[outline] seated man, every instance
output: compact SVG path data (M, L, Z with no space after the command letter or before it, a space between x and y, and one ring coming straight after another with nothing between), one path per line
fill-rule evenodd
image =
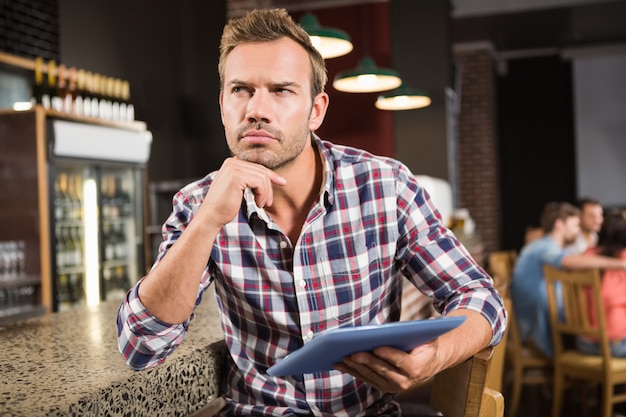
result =
M598 234L603 223L604 217L604 211L601 203L597 200L589 198L583 198L576 203L580 211L580 233L572 246L577 253L584 253L587 249L595 247L598 241Z
M544 233L544 237L534 240L523 247L516 262L511 285L511 294L522 340L531 341L548 357L552 357L552 345L547 303L547 293L543 271L544 265L551 265L557 268L582 269L589 268L613 268L626 269L626 260L600 256L578 254L572 249L565 249L574 242L580 231L580 210L568 203L562 202L550 202L543 209L540 221Z
M311 43L309 35L282 10L254 10L241 19L230 21L223 32L219 68L221 87L219 99L227 143L234 156L226 159L219 170L183 188L174 198L173 212L163 227L164 238L154 267L128 294L118 313L119 348L132 369L144 369L161 363L183 341L196 307L209 285L214 284L229 353L223 395L228 403L222 415L396 416L400 413L393 394L423 381L500 341L506 327L506 313L492 280L445 227L429 197L406 166L397 161L323 141L313 133L322 124L328 105L325 61ZM388 347L352 354L329 371L286 377L269 376L266 369L323 331L344 326L373 325L396 321L400 318L402 285L405 278L433 300L436 308L445 316L465 316L464 324L433 341L406 352Z

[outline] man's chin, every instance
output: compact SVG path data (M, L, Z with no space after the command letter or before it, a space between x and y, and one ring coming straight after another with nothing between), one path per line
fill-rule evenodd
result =
M258 151L254 150L252 151L244 151L237 155L239 159L247 162L254 163L261 165L269 169L274 169L275 163L274 159L264 151Z

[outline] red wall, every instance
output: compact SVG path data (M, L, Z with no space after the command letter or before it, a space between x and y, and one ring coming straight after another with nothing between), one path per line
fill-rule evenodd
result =
M380 93L346 93L335 90L332 86L332 81L337 73L355 68L363 56L368 53L379 67L391 67L391 42L389 26L389 7L387 2L319 10L313 11L321 26L341 29L350 35L354 48L350 53L344 56L326 60L329 80L325 89L330 97L330 105L325 121L318 131L320 137L335 143L358 147L379 155L394 156L393 129L393 117L391 112L376 109L374 103ZM293 17L298 21L302 13L292 13Z

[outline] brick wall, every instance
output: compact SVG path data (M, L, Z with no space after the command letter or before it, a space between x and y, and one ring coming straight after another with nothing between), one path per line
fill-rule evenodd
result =
M34 58L40 56L46 61L52 59L59 61L59 33L58 0L0 0L0 51L28 58Z
M493 51L490 43L479 43L454 45L454 59L461 72L461 105L457 124L458 130L457 157L458 198L457 205L468 209L483 240L485 254L501 248L501 222L498 150L495 101L496 96Z

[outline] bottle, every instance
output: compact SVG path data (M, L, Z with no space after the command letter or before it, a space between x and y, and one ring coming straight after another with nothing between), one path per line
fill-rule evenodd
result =
M70 218L71 203L70 198L68 195L68 175L65 173L60 173L57 179L59 187L59 199L58 204L55 208L55 212L59 211L59 220L69 220ZM55 199L55 205L57 202Z
M115 268L113 273L112 282L112 291L107 293L107 299L119 299L123 298L127 290L131 287L129 277L126 271L125 267L120 265Z
M120 180L120 184L117 188L119 195L118 199L120 208L119 210L120 216L127 217L131 217L133 213L133 209L132 205L131 196L129 190L131 187L128 181Z
M80 212L80 203L77 199L75 188L75 176L70 174L66 175L67 186L65 194L66 194L66 219L74 221L80 219L76 216L78 216Z
M67 73L67 89L66 94L64 100L64 112L71 114L75 114L75 102L77 94L77 71L75 67L70 67Z
M116 197L116 186L115 179L114 175L109 174L107 175L103 175L102 180L102 217L106 219L114 219L118 217L119 213L116 204L115 195Z
M82 176L79 174L73 174L69 179L69 194L71 202L71 218L74 220L82 220L82 211L83 207L82 196Z
M65 242L63 238L63 234L60 228L58 228L55 238L56 238L55 252L56 258L56 262L57 270L63 269L67 266L66 261L66 253Z
M115 237L112 231L110 222L103 225L103 232L104 254L104 261L110 261L115 259L116 250L116 246Z
M44 87L43 78L43 61L42 57L38 56L35 60L34 79L33 90L32 94L31 103L34 106L43 104Z
M127 256L127 242L125 233L121 224L114 226L113 233L114 237L115 236L114 240L115 256L116 259L125 259Z
M58 311L67 311L73 307L72 298L73 298L72 291L68 274L60 274L58 278L57 295L56 295L58 306Z
M121 115L121 111L120 106L121 102L122 82L120 79L113 79L113 88L112 111L112 120L117 121L122 121Z
M61 189L61 179L59 175L54 183L54 212L55 220L59 221L63 220L64 214L63 210L65 197Z
M91 103L91 107L92 117L100 118L102 117L101 112L100 100L101 98L100 90L101 80L101 75L95 72L92 79L92 88Z
M71 289L70 296L71 302L74 307L80 306L85 304L85 294L83 282L83 274L75 272L69 275L69 286Z
M108 202L109 208L109 214L111 218L117 218L120 216L119 207L117 196L117 179L114 174L107 177Z
M105 89L106 101L105 100L107 111L107 116L108 120L113 120L113 106L115 99L114 78L110 77L106 77Z
M62 238L64 242L64 250L65 266L70 267L76 266L76 242L72 239L70 231L71 231L71 227L65 227L61 228Z
M70 228L70 238L72 242L74 249L73 253L74 265L79 266L84 265L83 250L83 241L80 227L77 226Z
M48 68L47 72L48 74L47 81L47 85L44 92L42 99L42 103L45 109L52 109L52 103L56 94L56 74L57 70L56 67L56 63L53 59L48 62Z
M110 119L108 110L109 106L108 107L107 88L107 77L103 76L100 76L98 89L99 95L99 117L106 120Z
M90 71L86 71L85 76L85 90L83 96L83 114L88 117L96 117L93 110L92 106L93 90L93 82L94 74Z
M59 112L63 112L65 108L65 98L67 94L67 79L66 68L64 64L60 64L57 69L58 73L57 76L56 93L52 100L52 109Z
M125 113L126 115L125 120L131 122L135 120L134 105L130 101L130 91L129 82L125 80L122 87L122 100L124 101L126 110Z
M76 75L76 89L74 101L74 114L81 116L85 116L84 105L85 85L85 78L86 74L84 69L78 69Z

